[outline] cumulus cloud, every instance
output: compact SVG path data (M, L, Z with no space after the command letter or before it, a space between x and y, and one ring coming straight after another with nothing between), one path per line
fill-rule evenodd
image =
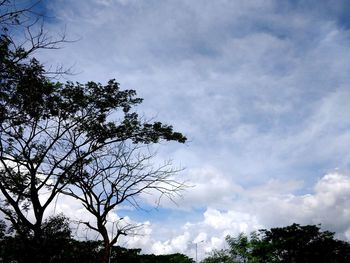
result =
M152 235L148 237L153 245L147 247L147 251L159 254L181 252L194 256L194 244L198 243L199 252L201 258L213 249L223 248L225 244L225 235L235 236L242 232L249 233L258 229L289 225L295 223L304 225L309 224L321 224L323 229L336 232L338 238L349 240L350 226L348 221L350 210L347 201L350 197L350 175L334 171L320 178L309 192L303 193L298 193L302 186L302 182L282 182L274 180L259 186L242 188L239 193L240 197L224 209L219 209L221 200L217 198L218 206L214 207L216 202L212 202L213 207L207 207L203 213L201 220L185 223L177 235L173 232L163 241L154 239L159 228L166 228L159 225L153 229ZM188 202L194 201L188 198Z
M225 239L227 235L235 236L242 232L248 234L259 229L280 226L285 226L293 223L306 224L321 224L324 229L336 232L338 238L350 240L350 227L348 219L350 215L348 201L350 197L350 175L336 171L328 173L318 179L310 190L300 192L303 188L303 181L281 181L277 179L272 179L264 184L253 186L241 186L232 182L224 181L224 177L216 170L206 168L193 174L193 181L198 180L199 187L191 189L192 193L186 196L185 200L195 208L208 203L198 220L181 221L169 228L169 225L149 219L141 220L136 220L129 216L122 215L130 208L122 207L109 215L108 220L108 229L111 236L115 230L115 223L122 224L131 224L141 226L129 236L120 238L117 244L132 248L142 248L143 253L165 254L172 253L184 253L194 258L196 247L199 258L202 258L213 249L225 248ZM75 237L79 239L91 239L95 240L100 238L98 234L77 223L83 218L86 221L95 222L94 217L85 210L80 203L67 196L60 196L47 210L46 216L63 213L73 221L71 226ZM226 184L227 188L220 188L220 181ZM231 196L230 200L225 199Z
M103 82L111 78L117 78L123 88L134 88L145 100L139 111L147 116L169 123L186 134L190 141L187 145L170 144L160 149L159 158L171 158L187 170L178 175L191 186L176 205L163 199L161 210L165 208L178 215L172 220L181 229L174 231L153 220L135 220L145 224L146 235L122 241L130 245L141 246L149 252L185 252L194 256L193 242L206 241L197 246L202 254L212 248L223 247L225 235L267 227L286 225L294 222L306 224L322 223L325 228L335 231L343 238L350 238L349 219L349 177L346 172L350 167L350 121L349 86L350 81L349 26L348 18L349 3L340 0L335 6L333 1L308 1L308 5L297 1L203 1L164 1L104 0L72 1L47 1L47 8L58 18L48 28L54 31L66 24L70 35L81 40L54 52L37 53L47 65L57 61L67 65L75 64L78 74L71 79L82 81L94 80ZM66 211L72 216L80 214L79 206L66 206L70 202L64 200L60 207L58 203L55 211ZM194 213L193 219L179 219L183 214ZM146 204L154 204L154 197L144 196ZM336 168L344 172L331 172ZM126 212L120 209L117 214Z

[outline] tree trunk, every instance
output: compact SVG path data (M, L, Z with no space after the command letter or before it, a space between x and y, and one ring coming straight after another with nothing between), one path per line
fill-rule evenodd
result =
M108 241L104 240L104 245L102 258L101 263L108 263L110 262L111 250L110 250L111 248L109 243L109 239Z
M101 261L101 263L108 263L110 262L110 258L111 252L110 250L111 246L109 238L107 229L106 228L103 224L99 222L98 224L98 228L100 233L102 236L103 240L103 244L104 246Z
M33 239L31 241L31 260L35 260L30 262L44 263L44 261L47 261L47 256L49 256L51 255L48 255L45 246L45 242L44 240L42 227L40 222L35 226Z

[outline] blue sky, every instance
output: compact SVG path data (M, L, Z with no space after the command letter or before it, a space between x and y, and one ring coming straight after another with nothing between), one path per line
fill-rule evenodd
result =
M205 240L200 247L201 255L213 248L223 247L224 235L266 227L286 225L295 222L303 224L321 224L326 228L337 232L339 238L350 239L350 208L348 202L350 195L350 118L350 74L350 22L348 17L350 6L349 1L282 1L262 0L242 1L210 0L194 1L90 0L83 1L54 0L43 2L39 8L55 18L48 21L47 27L52 33L65 29L69 38L79 40L64 46L61 50L37 53L41 60L48 65L59 63L73 67L77 74L68 78L83 82L91 80L103 82L115 77L124 89L135 89L145 102L138 110L146 116L171 124L190 139L186 145L172 143L159 145L159 159L173 159L175 164L187 168L178 176L193 185L175 205L165 200L158 209L145 213L122 208L115 213L128 215L131 221L147 222L144 230L147 235L123 240L123 245L142 247L146 252L159 253L182 252L193 256L193 248L188 243ZM147 196L143 199L149 209L153 206L153 199Z

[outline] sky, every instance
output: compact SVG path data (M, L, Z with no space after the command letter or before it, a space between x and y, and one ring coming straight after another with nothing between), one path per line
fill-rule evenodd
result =
M305 224L322 224L322 228L336 232L338 238L350 240L350 117L350 51L350 3L345 0L284 1L270 0L233 1L223 0L162 0L74 0L45 0L37 7L48 16L46 26L50 32L65 32L68 38L76 41L66 44L59 50L37 53L40 60L47 66L59 64L72 68L75 74L65 77L70 80L85 82L92 80L103 83L114 77L126 89L135 89L144 100L138 111L143 115L172 125L188 137L187 144L163 143L157 148L159 160L172 159L174 164L185 169L175 177L187 182L190 187L174 203L164 199L155 209L155 196L143 196L144 211L139 211L125 205L117 209L112 217L124 216L128 221L143 225L142 234L120 240L120 245L142 248L144 253L184 253L195 258L195 242L201 259L212 249L225 247L224 237L228 234L235 235L241 232L249 233L257 229L284 226L294 223ZM73 218L86 213L77 205L64 198L56 207L55 213L61 211Z

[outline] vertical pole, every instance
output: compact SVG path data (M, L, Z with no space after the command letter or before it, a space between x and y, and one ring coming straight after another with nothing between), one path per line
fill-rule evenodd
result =
M109 263L111 263L112 250L112 246L111 245L109 249L110 249L109 259ZM115 222L113 221L112 227L111 240L113 239L114 227Z
M192 242L196 245L195 246L196 260L195 258L196 263L198 263L198 244L204 242L204 240L200 241L195 243L196 242Z

